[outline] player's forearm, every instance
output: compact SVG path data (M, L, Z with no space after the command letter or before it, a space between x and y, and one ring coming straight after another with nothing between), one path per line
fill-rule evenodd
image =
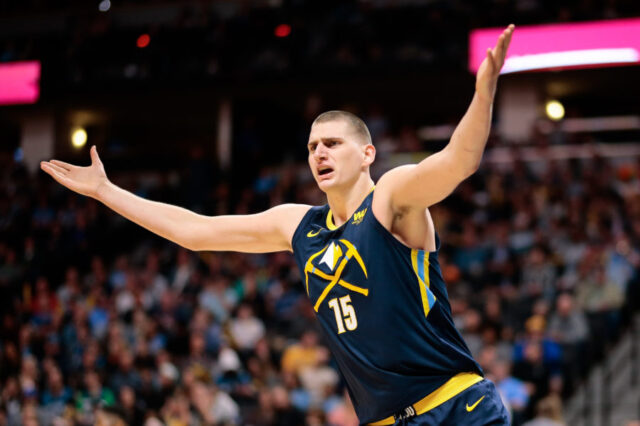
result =
M198 219L199 215L183 208L142 198L117 186L106 180L97 190L96 198L114 211L135 223L158 235L187 248L193 248L187 232L183 232L188 224Z
M480 163L490 131L493 99L484 98L476 92L467 111L456 128L449 143L445 149L450 151L455 158L456 167L459 167L463 176L467 177L476 171Z

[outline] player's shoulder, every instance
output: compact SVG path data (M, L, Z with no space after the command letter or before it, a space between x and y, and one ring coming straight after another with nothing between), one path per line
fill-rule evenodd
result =
M414 164L409 164L396 167L385 172L377 181L372 203L373 207L380 215L384 215L384 211L391 207L393 196L399 185L402 185L407 176L415 166Z
M303 204L286 203L288 204L282 204L271 208L268 211L271 215L278 219L279 222L283 222L292 225L296 225L300 223L305 216L314 206Z
M402 165L389 170L381 176L376 184L376 193L384 195L388 192L392 192L396 186L400 184L401 182L416 166L415 164L409 164L405 165Z

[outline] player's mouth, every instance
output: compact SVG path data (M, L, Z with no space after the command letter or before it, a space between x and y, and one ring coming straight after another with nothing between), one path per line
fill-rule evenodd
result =
M321 180L327 179L333 176L333 169L329 167L322 167L318 168L318 178Z

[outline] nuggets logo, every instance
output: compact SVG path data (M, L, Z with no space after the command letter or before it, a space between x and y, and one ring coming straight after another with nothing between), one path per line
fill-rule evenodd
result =
M355 246L346 239L341 239L337 241L332 241L320 251L310 256L305 265L305 281L307 294L309 295L309 274L313 274L327 281L327 283L324 289L314 305L314 310L317 312L321 304L334 286L338 285L367 296L369 290L344 281L341 277L345 268L351 259L354 259L364 273L365 278L368 278L366 267L362 258ZM327 273L319 268L323 264L331 273ZM314 260L322 256L315 266Z
M353 224L356 225L360 224L363 220L367 211L367 208L364 209L355 213L353 217Z

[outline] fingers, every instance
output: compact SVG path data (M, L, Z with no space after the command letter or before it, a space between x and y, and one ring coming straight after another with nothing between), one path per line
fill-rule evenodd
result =
M515 27L512 23L507 28L503 33L504 37L502 44L503 53L506 55L506 51L507 51L511 41Z
M504 48L504 43L506 36L505 32L503 32L499 37L496 43L496 46L494 47L495 57L500 58L503 56Z
M55 159L47 163L55 165L65 170L69 171L76 166L74 166L68 163L59 160L55 160Z
M49 167L51 169L57 172L62 175L66 175L69 170L57 164L52 161L52 162L45 163L42 165L45 165Z
M494 64L495 68L501 68L504 63L506 56L507 50L511 41L511 40L515 26L512 24L507 27L499 37L496 43L496 45L492 52L493 53L492 57Z
M495 58L495 54L493 49L489 48L487 50L487 55L486 55L490 65L494 70L495 68L496 63Z
M92 162L92 163L96 163L101 164L101 161L97 152L97 149L95 145L93 145L90 150L90 154Z
M41 163L41 169L54 178L57 182L65 186L67 186L66 184L68 179L60 172L58 170L54 169L52 164L50 163L45 162Z

